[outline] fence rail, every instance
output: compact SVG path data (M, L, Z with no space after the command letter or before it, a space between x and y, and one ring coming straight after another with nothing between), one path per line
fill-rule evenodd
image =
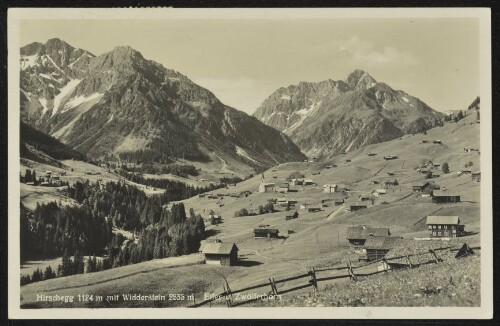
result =
M258 284L235 290L231 290L227 281L223 286L224 291L205 300L189 306L190 308L194 308L209 304L214 301L224 299L229 307L233 307L260 300L259 298L251 298L247 300L233 303L233 294L241 293L256 289L268 287L271 290L262 294L265 296L278 295L287 293L312 286L317 292L318 288L318 282L338 279L349 278L354 280L358 277L365 277L386 272L393 269L387 261L402 259L405 261L398 267L403 268L414 268L422 265L442 262L437 253L443 250L456 251L461 249L453 246L444 247L436 248L412 254L381 258L367 263L355 266L349 260L345 266L339 266L312 268L306 273L279 279L269 278L269 282L265 282ZM280 284L301 279L309 278L308 282L304 284L296 285L288 289L278 290L275 284ZM367 272L356 272L362 268L382 262L382 269L377 268L377 271ZM423 255L431 255L431 259L426 262L412 263L410 258ZM318 274L336 271L342 271L346 270L348 274L333 275L318 277ZM480 247L475 247L471 249L480 249Z

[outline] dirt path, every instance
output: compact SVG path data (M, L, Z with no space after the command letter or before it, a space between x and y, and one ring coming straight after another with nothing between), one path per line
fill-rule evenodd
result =
M344 208L343 204L342 206L341 206L337 209L328 215L327 220L329 221L333 219L338 215L341 213Z

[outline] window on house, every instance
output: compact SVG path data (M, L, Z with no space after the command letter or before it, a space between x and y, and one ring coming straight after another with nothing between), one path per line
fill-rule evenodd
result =
M448 229L448 226L446 225L444 225L444 229Z
M438 235L439 236L441 236L441 232L439 230Z
M436 232L434 230L432 233L433 236L436 236Z

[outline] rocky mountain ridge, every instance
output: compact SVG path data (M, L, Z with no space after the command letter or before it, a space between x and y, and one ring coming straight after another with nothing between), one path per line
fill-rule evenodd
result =
M395 90L385 83L379 82L363 70L355 70L344 79L336 81L331 79L317 83L305 82L280 88L268 97L255 112L254 116L263 122L289 135L305 154L319 158L330 158L344 151L348 151L366 145L393 139L405 134L421 132L441 124L443 115L431 108L423 102L401 90Z
M143 57L141 53L127 46L119 46L108 52L96 57L89 52L75 48L62 41L49 40L46 44L34 43L21 48L21 117L26 123L57 138L69 146L95 159L117 155L123 159L167 163L176 158L199 161L221 160L223 165L229 159L253 167L266 167L281 162L301 160L305 157L293 142L284 134L262 123L255 118L223 104L208 90L196 84L184 75ZM48 73L54 78L45 78Z

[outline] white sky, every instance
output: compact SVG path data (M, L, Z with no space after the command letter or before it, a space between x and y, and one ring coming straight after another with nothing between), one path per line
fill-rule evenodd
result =
M465 109L479 93L479 21L475 18L440 18L436 19L374 19L236 20L76 20L39 20L23 21L21 25L21 44L25 45L34 41L43 42L50 38L57 37L76 47L85 49L97 55L104 53L119 45L129 45L142 53L144 57L161 63L166 67L177 70L199 84L209 89L224 103L251 114L276 89L303 81L319 81L329 79L342 80L352 71L358 68L366 71L376 79L419 98L437 110Z

